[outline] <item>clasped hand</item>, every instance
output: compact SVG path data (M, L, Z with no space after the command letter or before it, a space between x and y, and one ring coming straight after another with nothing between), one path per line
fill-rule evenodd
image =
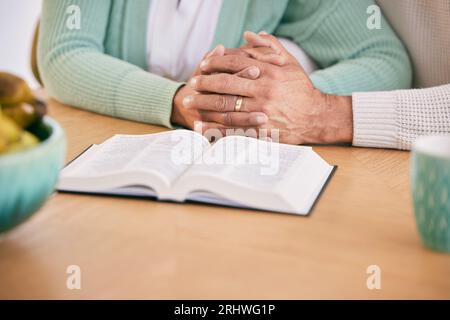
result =
M226 49L222 46L217 47L205 57L186 86L182 87L175 97L171 122L193 129L195 121L202 121L202 131L210 129L218 129L224 132L230 128L253 129L266 129L265 132L277 131L278 142L291 144L352 142L352 114L350 97L341 97L325 94L316 89L309 78L295 58L289 53L275 37L265 33L255 34L247 31L244 36L248 44L239 49ZM240 108L236 110L237 100L242 97Z

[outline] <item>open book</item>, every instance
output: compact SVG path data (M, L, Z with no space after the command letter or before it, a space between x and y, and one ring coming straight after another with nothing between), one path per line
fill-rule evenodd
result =
M212 145L200 134L185 129L155 134L134 136L130 135L117 135L98 145L94 145L63 169L57 190L67 192L102 194L156 198L159 200L181 202L190 201L303 215L307 215L333 171L334 167L328 164L309 147L284 145L241 136L232 136L221 139Z

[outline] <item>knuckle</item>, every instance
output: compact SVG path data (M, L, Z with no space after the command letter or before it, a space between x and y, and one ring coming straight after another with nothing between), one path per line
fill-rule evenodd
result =
M216 56L211 56L213 57L207 57L204 61L204 68L210 70L216 68L218 65L218 60Z
M249 126L253 125L253 123L252 119L250 115L246 115L245 120L244 118L244 123L248 126Z
M279 80L281 75L281 73L278 68L272 65L271 65L267 68L266 69L266 74L272 79Z
M195 108L202 104L199 97L197 96L199 95L192 95L187 101L188 106ZM185 103L186 99L183 100L183 106Z
M267 98L267 91L269 86L263 82L263 83L260 84L257 88L257 92L258 96L262 97Z
M263 98L265 97L264 93L264 89L260 82L258 80L257 82L254 86L254 90L253 91L257 99L258 98Z
M239 66L239 56L233 55L231 56L229 56L228 60L227 65L230 70L236 70Z
M281 55L280 58L280 62L283 66L284 65L288 63L288 57L284 55Z
M266 114L269 114L270 110L270 105L266 103L262 103L261 106L261 111Z
M276 98L278 94L278 85L274 84L272 84L266 88L265 91L265 95L268 100L271 100L276 99Z
M236 103L238 99L238 97L236 96L227 96L226 99L226 105L225 110L228 111L234 111Z
M247 69L245 69L236 74L236 76L237 76L241 78L247 79L251 79L251 77L249 73L249 70Z
M219 95L216 100L215 102L215 106L214 107L216 111L222 112L226 110L227 103L226 98L225 96L221 95Z
M220 85L219 86L221 90L221 91L226 92L230 89L232 84L231 81L230 77L223 75L219 81Z
M270 40L273 42L277 40L277 39L274 35L270 34L267 35L267 36L269 39Z
M203 76L199 76L196 78L195 85L194 89L200 90L200 92L203 88L204 90L205 84L205 79Z
M253 92L255 88L255 83L251 80L250 80L247 79L242 81L241 85L240 85L243 91L249 93Z
M225 112L227 113L224 113L223 117L224 117L223 121L224 125L229 126L231 126L233 123L233 121L231 113Z
M270 73L272 79L277 81L281 80L281 78L282 74L279 72L274 70L273 69Z

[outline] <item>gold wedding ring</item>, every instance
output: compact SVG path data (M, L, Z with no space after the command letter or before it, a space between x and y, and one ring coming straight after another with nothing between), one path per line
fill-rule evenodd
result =
M243 97L239 97L236 102L234 111L236 112L240 112L241 110L242 105L243 101Z

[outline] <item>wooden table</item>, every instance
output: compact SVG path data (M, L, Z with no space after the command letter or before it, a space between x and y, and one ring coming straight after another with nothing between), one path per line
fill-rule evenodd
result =
M326 146L314 148L322 157L339 168L311 216L305 217L204 206L171 204L142 200L62 194L55 194L32 219L0 239L0 298L49 298L76 299L83 298L238 299L371 298L450 298L450 256L429 251L423 248L416 229L409 189L409 152ZM92 143L100 143L114 134L145 134L164 130L158 127L115 119L79 110L51 102L50 114L64 126L68 137L67 159L71 159ZM367 267L375 264L381 268L381 290L369 290L366 285ZM66 269L70 264L81 267L81 290L68 290Z

